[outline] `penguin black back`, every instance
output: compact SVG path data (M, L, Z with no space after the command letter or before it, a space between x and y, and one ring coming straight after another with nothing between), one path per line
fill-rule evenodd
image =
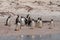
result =
M16 22L15 24L18 24L19 20L19 15L17 15Z

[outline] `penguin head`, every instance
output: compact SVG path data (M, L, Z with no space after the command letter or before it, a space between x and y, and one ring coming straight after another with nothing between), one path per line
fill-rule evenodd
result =
M8 18L10 18L12 16L10 15Z
M53 21L53 19L50 20Z
M40 20L42 20L41 17Z
M23 16L20 17L23 18Z
M19 15L16 16L19 17Z
M31 20L34 21L34 19Z
M39 18L38 19L39 21Z

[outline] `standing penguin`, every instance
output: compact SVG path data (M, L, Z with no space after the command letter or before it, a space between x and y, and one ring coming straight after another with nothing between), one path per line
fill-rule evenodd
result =
M16 25L15 31L18 31L19 30L20 24L19 16L18 14L15 22L17 23L15 23Z
M53 19L51 19L51 27L55 26L54 25Z
M24 26L25 24L25 19L22 15L20 20L21 26Z
M54 27L53 19L51 19L51 27L50 25L49 29L52 29L53 25Z
M5 23L6 26L10 26L10 23L11 19L10 21L11 16L9 16L6 21L6 25Z
M18 14L15 22L16 25L18 25L19 20L19 16Z
M30 14L28 14L25 19L25 25L28 25L28 20L30 16Z
M39 17L36 24L36 25L38 28L40 24L39 21L40 23Z
M42 19L40 17L40 29L42 26Z
M40 18L38 18L37 23L39 25L37 25L40 29L42 26L42 19Z
M26 17L25 19L25 25L27 25L27 23L28 19Z
M36 20L32 19L31 26L33 28L35 28L35 21Z
M28 22L28 26L31 26L31 18L29 16L28 20L27 24Z

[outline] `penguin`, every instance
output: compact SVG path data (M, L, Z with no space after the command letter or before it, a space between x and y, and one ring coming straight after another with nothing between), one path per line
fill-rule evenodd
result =
M27 22L29 27L30 25L31 27L31 18L29 17Z
M53 24L53 19L51 19L51 23Z
M16 25L18 25L19 20L19 16L18 14L15 22Z
M21 30L21 24L20 23L19 16L18 14L15 22L16 26L15 31L19 31L20 28Z
M25 24L25 19L22 15L20 19L21 26L24 26Z
M9 26L10 26L10 24L11 18L10 20L11 16L8 16L7 21L6 19L6 24L4 25Z
M26 17L25 19L25 25L27 25L27 23L28 19Z
M31 26L33 28L35 28L35 24L36 24L34 19L32 19Z
M40 24L39 23L40 21L38 17L36 25L38 28Z
M41 28L42 26L42 19L40 18L38 18L37 23L38 28Z
M51 22L51 27L50 25L49 29L53 29L52 28L54 24L53 20L52 18L50 24Z
M54 23L52 18L51 21L51 27L53 27Z
M27 14L26 18L25 19L25 25L28 25L28 20L30 16L30 14Z
M42 27L42 19L40 17L40 25L39 25L41 29Z
M19 31L21 29L21 25L19 21L16 26L15 31Z

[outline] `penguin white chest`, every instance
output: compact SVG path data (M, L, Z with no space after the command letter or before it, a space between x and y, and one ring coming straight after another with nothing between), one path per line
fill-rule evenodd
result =
M50 22L53 24L53 21Z
M35 26L35 22L33 21L32 20L31 26L35 27L33 26Z
M9 25L11 20L11 19L9 19L8 22Z
M18 26L20 26L21 25L18 21Z
M53 21L51 21L51 27L55 26L54 25Z
M40 21L41 20L36 21L39 23Z
M42 21L39 22L40 26L42 26Z
M21 25L25 25L25 19L23 17L21 20Z

